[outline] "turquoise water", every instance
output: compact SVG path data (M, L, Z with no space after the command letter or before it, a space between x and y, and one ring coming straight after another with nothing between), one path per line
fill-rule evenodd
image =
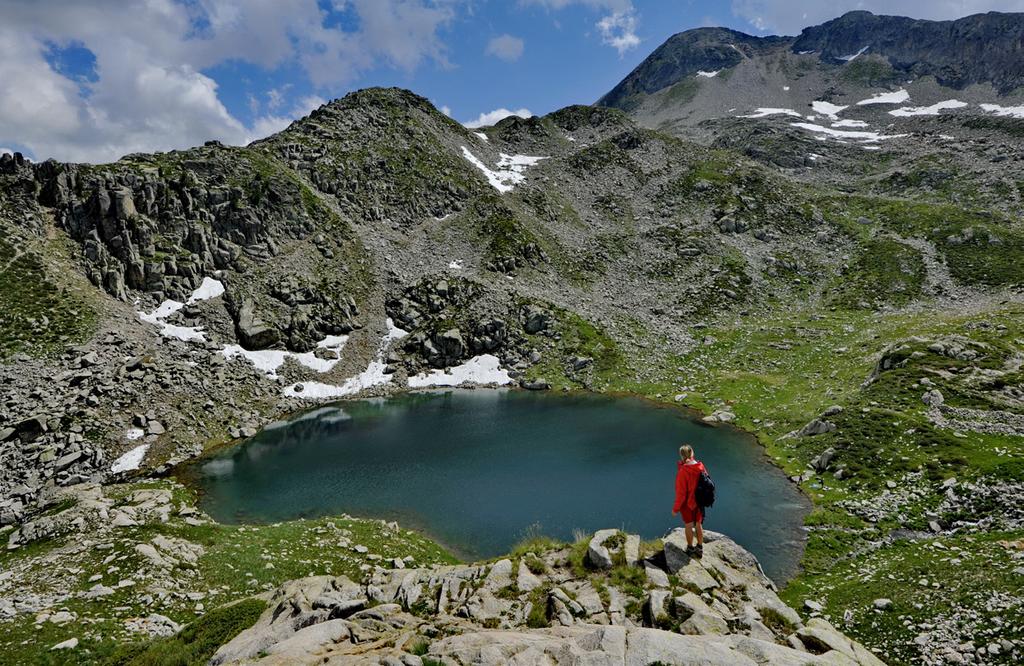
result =
M421 530L468 560L501 555L531 530L569 540L575 531L618 526L647 538L659 537L680 522L671 514L678 445L690 441L716 481L718 498L705 521L707 528L727 533L758 556L769 576L782 581L794 573L803 548L802 519L809 505L751 437L733 428L706 428L682 411L631 398L510 391L477 390L410 394L388 399L349 402L311 412L265 430L246 442L196 464L187 473L201 486L203 509L221 522L265 522L343 513L398 521L405 527Z

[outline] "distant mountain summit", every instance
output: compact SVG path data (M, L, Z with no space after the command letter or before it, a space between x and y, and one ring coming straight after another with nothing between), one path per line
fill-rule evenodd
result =
M708 74L731 68L739 64L744 58L767 53L788 44L792 38L782 37L757 37L726 28L697 28L674 35L659 47L612 90L598 101L598 105L615 107L628 111L635 107L642 97L656 92L702 72Z
M687 114L693 122L720 115L725 107L739 106L758 97L759 91L789 90L793 82L802 79L804 92L813 98L836 91L836 85L872 87L891 85L932 75L940 86L959 91L973 84L989 84L999 96L1008 95L1024 85L1024 13L992 13L972 15L953 21L932 21L854 11L817 26L807 27L796 37L775 36L759 37L724 28L700 28L678 33L667 40L597 103L635 113L641 119L665 121L665 108L695 105L698 112ZM722 104L703 104L699 84L711 78L730 78L742 64L759 72L733 80L734 87L743 87L723 100L721 90L716 97Z
M978 14L951 21L929 21L896 16L879 16L866 11L854 11L821 25L805 28L792 44L793 52L814 51L824 61L845 62L851 54L868 53L881 56L897 71L919 76L933 75L942 85L960 89L974 83L990 83L1004 95L1024 84L1024 13L996 13Z

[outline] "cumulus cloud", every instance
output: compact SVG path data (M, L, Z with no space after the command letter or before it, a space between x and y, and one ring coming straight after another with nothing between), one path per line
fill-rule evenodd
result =
M616 12L604 17L596 24L604 44L614 47L621 57L627 51L639 45L640 40L636 33L637 20L634 11Z
M524 50L524 41L520 38L507 34L503 34L493 38L488 43L484 53L491 55L508 62L513 62L517 60L521 57Z
M12 154L15 152L13 149L5 147L0 146L0 155L8 154Z
M0 141L27 147L37 159L110 161L130 152L182 148L213 139L240 145L282 126L323 101L318 97L289 102L286 88L266 92L265 113L246 125L231 114L218 96L218 84L202 71L226 61L247 62L269 70L286 65L300 65L316 88L332 92L366 69L382 64L409 70L430 59L446 67L448 61L438 31L453 18L452 2L444 0L337 0L335 11L353 13L358 29L346 30L329 19L316 0L296 0L286 3L275 0L200 0L186 3L169 0L153 0L143 3L98 0L94 2L6 0L0 34ZM95 76L85 79L69 77L55 68L47 58L51 50L75 45L89 50L95 58ZM262 100L254 97L249 108L260 109Z
M476 119L462 123L469 128L475 128L492 125L509 116L517 116L523 118L528 118L533 116L532 112L525 108L521 108L513 111L505 108L500 108L492 111L480 114Z
M732 15L747 21L755 30L780 34L798 34L804 27L819 24L853 10L866 10L878 14L909 16L915 18L938 20L946 20L989 11L1024 12L1024 0L934 0L928 3L917 0L836 0L826 3L807 0L732 0Z

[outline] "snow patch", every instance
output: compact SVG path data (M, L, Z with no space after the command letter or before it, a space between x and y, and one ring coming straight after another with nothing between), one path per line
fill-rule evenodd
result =
M459 271L463 269L463 260L454 260L449 263L448 267L450 270L454 270Z
M696 73L696 77L712 78L718 75L722 70L709 71L705 71L701 70Z
M790 86L783 86L783 91L787 91L787 93L790 89Z
M199 301L211 299L222 295L225 290L223 283L215 279L208 277L204 277L201 284L191 295L186 303L190 305Z
M493 187L503 193L511 191L515 186L525 180L523 173L527 168L548 157L499 154L499 161L496 170L490 169L463 145L462 150L465 158L482 172Z
M867 141L876 141L907 136L906 134L894 135L881 135L876 132L870 131L855 131L839 130L809 123L792 123L793 126L823 135L823 137L830 136L839 139L857 139Z
M205 341L205 335L201 326L192 327L169 324L165 320L188 304L217 297L224 293L224 285L219 281L205 276L200 286L194 290L185 303L169 299L165 300L153 311L149 313L139 312L138 316L143 321L159 326L161 337L174 338L184 341Z
M1005 107L995 104L988 104L984 103L979 105L985 112L992 113L998 116L1007 116L1017 118L1024 118L1024 106L1009 107Z
M761 118L773 115L783 114L796 117L802 117L802 115L794 110L786 108L757 108L753 114L738 116L744 118Z
M909 93L904 89L900 89L899 91L879 93L870 98L859 101L855 104L860 105L887 104L901 104L910 98Z
M815 112L826 116L833 120L838 120L838 113L849 107L845 105L838 105L822 100L817 100L812 103L812 107Z
M117 473L139 469L150 444L142 444L130 450L118 458L112 463L110 471L113 473Z
M134 441L140 439L144 434L144 430L137 428L130 428L125 434L125 439L129 441Z
M292 358L303 366L320 373L328 372L340 361L340 352L348 340L348 336L340 335L331 335L318 342L316 347L333 351L338 358L320 358L313 352L298 353L286 350L247 350L239 345L227 345L220 352L228 359L239 356L249 361L252 365L272 378L276 378L278 369L283 365L288 358Z
M846 119L842 119L831 123L832 128L845 127L856 127L861 128L870 126L866 122L861 120Z
M365 389L390 383L391 375L385 373L387 366L384 360L384 355L392 342L407 336L408 332L396 327L389 317L386 321L387 331L379 346L377 355L364 371L357 375L348 379L340 385L336 385L317 382L299 382L286 387L283 392L285 396L302 398L311 400L336 398L355 394Z
M481 132L474 132L474 135L481 139L482 141L486 142L490 141L488 137L485 133Z
M967 103L954 99L936 103L930 106L922 107L903 107L887 112L891 115L901 117L930 115L933 116L939 115L940 111L947 109L954 109L968 107Z
M852 61L863 54L867 51L870 45L866 45L854 54L840 57L838 59L848 62Z
M421 388L435 386L458 386L464 384L492 384L505 385L510 384L512 380L507 371L501 368L499 358L489 354L484 354L473 358L463 364L443 370L435 370L419 374L409 378L408 382L409 388Z

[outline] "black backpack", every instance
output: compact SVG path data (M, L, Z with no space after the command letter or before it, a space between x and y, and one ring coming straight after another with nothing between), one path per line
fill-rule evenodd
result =
M702 470L695 489L695 498L698 505L702 512L713 505L715 500L715 484L706 470Z

